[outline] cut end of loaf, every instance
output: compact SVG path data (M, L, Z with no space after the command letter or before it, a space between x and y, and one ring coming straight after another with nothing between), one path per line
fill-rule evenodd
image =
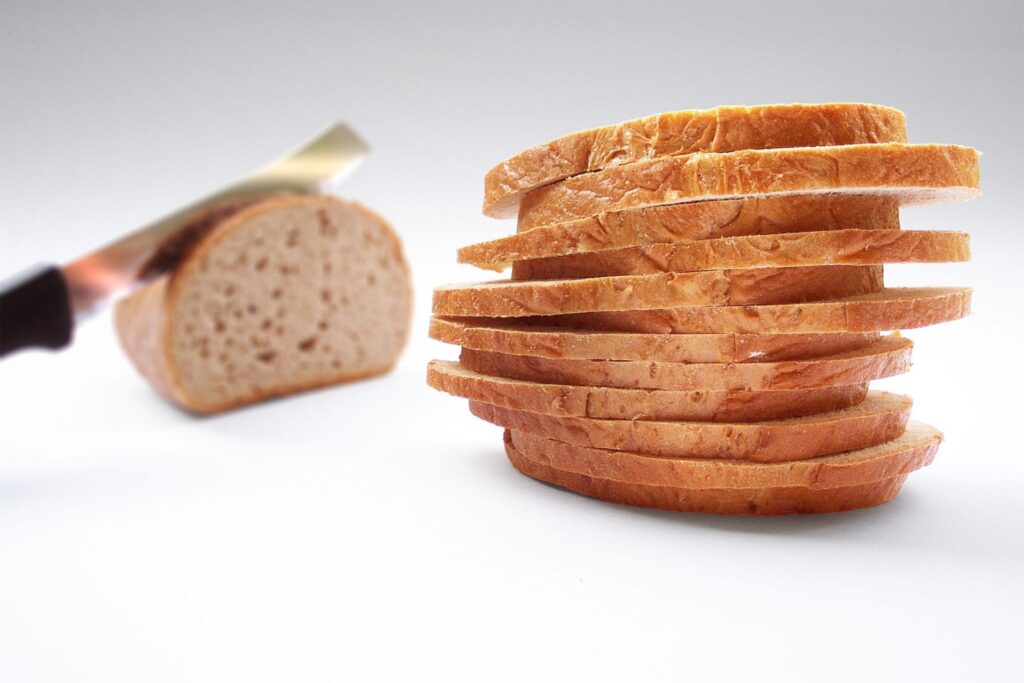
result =
M175 401L196 412L215 412L292 392L383 374L394 365L408 337L411 311L410 278L399 239L382 219L362 206L328 197L291 197L266 200L221 223L166 282L161 334L153 335L148 348L130 343L131 329L139 318L130 299L119 311L118 326L128 351L144 374L151 363L139 357L157 354L165 367L165 382L154 382Z

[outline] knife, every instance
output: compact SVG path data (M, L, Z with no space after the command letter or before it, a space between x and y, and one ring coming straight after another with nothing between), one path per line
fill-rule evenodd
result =
M196 239L197 217L220 206L238 205L265 195L280 193L330 192L360 164L370 149L347 125L338 122L291 152L251 173L239 182L201 199L64 266L50 265L39 266L0 284L0 357L21 349L32 347L59 349L71 344L74 327L117 297L173 268L182 242Z

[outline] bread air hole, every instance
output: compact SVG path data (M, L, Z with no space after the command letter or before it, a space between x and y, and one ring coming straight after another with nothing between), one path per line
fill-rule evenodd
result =
M309 337L298 342L297 347L299 351L304 352L308 352L314 349L317 343L317 337Z
M338 232L338 229L331 221L325 210L321 209L316 212L316 217L319 224L319 231L322 236L333 238L337 236Z
M256 357L259 362L265 363L269 363L273 361L276 357L277 353L274 351L266 351L259 353Z

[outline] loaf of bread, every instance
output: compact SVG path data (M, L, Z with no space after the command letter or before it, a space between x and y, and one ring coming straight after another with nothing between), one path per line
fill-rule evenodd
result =
M971 289L963 287L885 288L883 267L904 263L949 263L969 260L969 236L963 232L901 229L900 205L973 199L979 192L978 152L968 146L907 144L903 115L872 105L796 105L676 112L572 134L527 150L491 170L485 180L485 214L505 217L517 213L516 234L462 247L458 261L490 270L512 269L511 279L436 289L430 337L462 347L459 362L433 361L428 368L428 385L469 400L471 414L505 429L505 451L514 468L531 477L601 500L677 511L756 515L841 511L885 503L898 493L909 473L932 462L942 436L936 429L909 421L911 399L868 389L870 382L908 371L913 344L899 331L955 320L970 313Z
M394 366L408 338L411 315L410 275L399 238L383 219L361 205L326 196L281 196L249 204L218 219L175 268L122 300L115 310L116 330L125 351L140 373L165 397L191 411L209 414L292 392L385 374Z

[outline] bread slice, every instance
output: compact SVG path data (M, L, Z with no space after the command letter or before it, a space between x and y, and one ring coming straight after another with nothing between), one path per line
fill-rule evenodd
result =
M447 343L484 351L549 358L599 359L622 361L653 361L683 363L738 363L756 360L762 362L811 358L861 348L878 338L876 333L853 334L772 335L738 334L637 334L565 329L526 325L513 321L482 319L472 322L434 317L431 321L429 331L431 338Z
M879 266L835 266L798 268L727 270L535 282L498 281L435 288L433 298L433 314L440 316L469 317L508 317L539 316L594 311L635 311L690 305L728 305L788 303L848 296L878 291L883 288L883 273Z
M887 288L877 292L840 299L796 304L715 307L700 306L644 311L612 311L526 318L522 322L573 328L618 332L669 334L674 333L697 334L709 333L782 334L858 333L917 328L962 318L970 313L971 288Z
M657 457L641 453L578 446L526 432L510 430L512 445L532 459L560 470L612 481L679 488L720 490L769 488L797 486L815 489L829 489L862 484L908 474L931 462L942 437L941 432L919 422L912 422L900 435L888 441L853 450L806 459L763 463L740 460L711 460L696 458Z
M529 149L497 165L485 177L484 214L497 218L514 217L522 193L565 178L611 166L654 157L701 152L726 152L740 149L794 147L884 142L906 142L905 116L897 110L874 104L810 104L797 104L748 107L730 106L712 109L670 112L571 134Z
M523 196L518 222L519 231L608 212L668 204L749 196L822 193L889 194L905 204L940 201L966 201L978 195L979 179L978 150L954 145L879 144L739 151L722 154L703 153L684 156L659 158L610 168L539 188Z
M754 391L805 389L829 386L858 384L907 372L911 364L912 342L906 338L894 335L881 338L861 349L804 360L734 363L680 363L649 361L622 361L551 358L506 354L464 348L459 359L463 366L482 374L521 380L575 385L675 390Z
M590 497L614 503L673 511L736 515L772 515L839 512L874 506L887 502L897 495L906 479L906 474L863 484L830 488L813 488L806 486L713 489L689 488L628 483L598 478L557 469L540 461L529 458L514 447L512 435L506 431L505 440L506 453L514 467L527 476ZM921 466L931 464L940 442L932 440L917 447ZM906 432L913 436L918 431L913 427Z
M772 196L684 203L607 213L537 228L498 239L467 246L458 250L458 261L492 270L501 270L510 262L579 253L585 253L686 240L698 240L743 235L769 234L846 229L900 229L899 200L893 197L882 195L812 194Z
M836 410L859 404L867 395L867 385L837 386L806 390L754 392L746 391L673 391L576 386L514 380L478 374L454 362L434 360L428 365L428 386L453 395L506 408L559 416L574 416L607 419L636 420L737 421L780 419Z
M190 410L205 413L220 411L267 398L385 373L394 365L408 337L411 314L410 274L398 237L381 217L357 204L326 196L290 196L267 199L239 211L216 225L169 275L162 276L117 304L114 321L123 347L141 374L169 399Z
M507 409L480 402L470 401L470 410L476 417L513 431L552 440L551 448L558 443L669 458L688 458L702 461L700 468L707 480L723 463L708 463L707 459L723 459L770 463L809 459L864 448L893 440L902 434L910 414L912 402L910 398L882 392L869 392L865 400L857 405L841 410L773 421L722 423L673 421L606 420L575 417L560 417ZM699 477L691 476L687 486L695 487L702 482L710 488L731 487L725 480L701 482ZM565 469L560 463L551 462L553 466ZM621 478L600 473L604 478Z
M969 235L963 232L874 230L839 230L771 235L745 236L662 244L515 262L512 273L512 280L536 280L603 277L740 268L767 268L839 265L877 265L889 263L932 263L969 261Z

